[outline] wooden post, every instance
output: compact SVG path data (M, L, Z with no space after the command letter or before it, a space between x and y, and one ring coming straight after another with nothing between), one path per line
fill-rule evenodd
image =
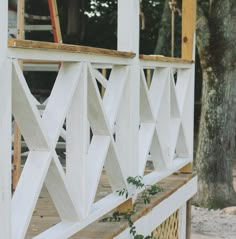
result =
M18 126L16 122L14 122L14 146L13 165L13 191L15 191L17 184L19 180L21 167L21 133ZM25 38L24 29L24 22L25 4L25 0L18 0L17 9L17 39L19 39L21 40ZM23 63L21 61L20 63L21 67L23 67Z
M196 9L197 5L196 0L188 1L190 0L182 0L182 58L190 60L194 60L195 58L195 40L196 20ZM186 204L186 239L190 239L191 235L191 198ZM192 167L193 167L192 163L190 163L181 169L181 172L186 173L191 173L192 171ZM193 96L194 94L194 82L193 80L191 89ZM192 104L194 104L194 100L192 100ZM192 113L192 119L193 117L193 112L189 112ZM193 71L193 75L194 75L194 69ZM192 126L192 131L193 129L193 124ZM194 76L191 77L193 77L194 80Z
M102 74L106 79L107 75L107 69L103 68L105 69L102 69ZM102 86L101 92L102 98L104 96L105 92L106 89Z
M194 53L195 47L195 36L196 16L196 0L182 0L182 58L190 60L193 60L195 57Z
M139 97L140 81L139 58L139 24L140 0L118 0L118 50L130 51L136 53L136 55L133 60L128 77L120 112L120 116L117 121L117 130L116 134L117 140L117 146L121 164L123 170L126 178L130 176L137 176L139 172L138 154L139 122ZM132 206L128 200L128 205L124 204L118 209L123 212L122 208L130 209L131 205Z
M8 0L0 0L0 20L1 24L0 39L0 51L1 55L0 60L0 143L0 153L1 157L0 162L0 239L10 239L11 237L10 233L11 229L10 209L11 207L11 64L10 60L7 60L7 50L8 28Z
M51 19L52 26L53 30L54 42L58 43L62 43L62 38L60 24L59 18L57 5L57 1L55 0L48 0L49 7Z
M186 218L186 239L190 239L191 237L191 209L192 201L191 199L187 201L186 210L186 215L187 213Z
M190 60L194 60L195 58L195 38L196 18L196 0L188 1L190 0L182 0L182 58ZM192 171L192 163L189 163L189 164L182 168L180 171L184 173L191 173ZM194 88L194 84L192 87ZM194 129L190 129L188 130L192 130Z

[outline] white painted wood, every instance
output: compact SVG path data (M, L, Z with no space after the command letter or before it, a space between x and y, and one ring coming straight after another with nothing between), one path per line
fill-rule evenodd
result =
M0 75L4 76L0 83L0 137L4 138L0 147L0 155L5 159L0 161L0 239L23 239L26 231L41 188L44 181L62 222L34 238L55 239L63 239L67 238L124 202L125 198L117 196L115 192L94 203L94 199L102 170L104 166L110 181L113 191L122 188L127 188L126 179L129 176L143 175L145 165L148 157L153 160L155 171L144 177L145 183L150 185L159 181L191 162L193 153L193 112L194 80L194 64L187 63L165 62L139 60L139 0L118 0L118 49L137 53L134 59L98 54L75 53L67 51L31 49L7 49L7 0L0 0L0 18L2 25L0 36ZM17 59L47 60L63 62L53 89L44 112L32 96L29 90L22 72L18 64ZM10 130L11 120L11 60L6 63L6 56L14 59L12 93L13 113L19 125L30 151L26 165L12 201L12 211L10 203L11 194L10 190L11 142ZM138 231L142 223L141 233L150 234L151 229L159 224L175 209L181 206L184 216L184 209L182 205L192 196L196 189L196 180L194 179L174 194L161 203L146 217L141 218L137 223ZM67 172L65 173L54 148L60 134L67 139ZM58 64L47 64L41 65L27 64L24 69L37 70L58 71ZM154 73L150 89L148 89L143 69L153 69ZM113 69L109 81L96 69ZM107 89L103 101L99 93L96 80ZM173 69L177 69L178 75L176 86L173 77ZM67 133L62 127L66 117ZM93 137L90 143L90 125L93 132ZM10 210L12 215L12 237L10 221ZM130 237L129 233L124 232L124 239Z
M59 68L58 64L35 64L31 63L33 64L24 64L23 66L23 70L26 71L36 71L40 72L38 71L54 72L58 72Z
M171 136L170 128L171 124L171 108L170 101L171 103L170 94L170 71L168 68L168 71L158 77L158 74L156 79L152 81L152 84L150 89L152 104L154 108L155 106L154 95L153 90L154 92L155 80L165 81L161 83L163 83L163 84L161 88L162 92L157 91L156 94L160 94L161 96L157 98L157 107L159 107L156 112L157 112L156 119L157 120L156 127L158 137L161 143L164 157L167 167L171 166L172 161L172 157L170 144ZM156 87L158 87L158 84L156 84Z
M137 221L136 221L134 225L136 226L137 232L139 234L141 234L145 236L150 235L150 231L151 232L156 228L167 218L178 209L190 198L197 192L197 177L194 177L193 179L188 182L180 188L174 193L155 207L146 215L142 217ZM129 228L128 228L113 239L125 239L130 238L130 235Z
M151 106L151 101L149 95L149 91L147 87L147 85L146 80L143 69L142 71L141 69L140 91L140 118L141 122L155 122L153 110Z
M104 215L121 204L127 200L125 197L118 196L117 193L113 193L103 199L99 201L94 204L90 215L82 221L74 221L76 222L66 221L62 222L49 229L35 237L32 239L63 239L68 238L77 232L81 230L93 222L97 220L103 215Z
M118 50L132 51L137 54L132 61L132 65L130 68L129 76L122 99L121 106L117 119L116 132L116 140L121 166L124 170L125 177L132 176L137 176L139 172L139 163L137 163L137 159L139 158L137 149L139 145L139 123L140 119L139 114L139 107L138 107L140 100L140 77L139 52L139 19L140 1L138 0L129 1L123 0L118 0Z
M12 199L12 211L11 215L12 227L12 238L20 239L24 239L29 224L35 207L42 187L44 181L51 161L51 152L35 151L34 152L30 152L25 165L19 181L15 192Z
M170 105L171 103L171 117L174 118L180 118L180 114L179 103L178 99L176 95L176 89L174 79L173 73L174 75L174 69L172 69L174 68L170 69L170 94L171 100Z
M88 117L89 121L93 134L98 135L109 135L111 130L107 118L105 114L105 111L102 106L102 100L99 92L98 89L95 77L91 66L89 66L88 73Z
M79 219L79 214L78 210L75 205L73 198L71 198L70 194L70 190L68 186L66 183L64 171L58 159L58 157L54 150L53 155L53 162L52 160L45 180L45 184L47 188L51 198L56 208L59 215L62 220L70 220L70 221Z
M107 84L108 84L107 80L102 74L99 70L95 69L94 70L94 74L99 83L105 88L107 88Z
M43 129L40 123L41 119L39 112L36 107L36 106L32 100L32 96L30 92L22 72L17 60L13 60L13 77L12 92L12 96L13 114L17 122L23 136L30 150L46 150L50 148L45 137L43 134Z
M143 175L144 173L145 168L147 160L153 138L153 137L155 130L155 124L151 123L141 123L139 133L139 161L138 161L140 165L139 168L140 170L138 175Z
M79 212L81 218L85 217L87 213L87 194L88 189L86 180L87 176L86 166L87 162L87 154L88 150L87 139L89 137L87 129L88 125L87 114L87 66L88 65L84 64L77 87L74 96L73 100L67 115L66 126L67 130L66 133L67 137L66 146L66 182L70 189L70 194L74 201Z
M157 119L157 115L161 104L162 104L162 100L164 92L165 91L169 90L167 89L166 88L168 83L168 79L170 72L169 68L159 69L161 68L156 68L154 71L152 81L149 92L150 102L151 105L153 110L155 119ZM166 96L167 98L169 97L167 96Z
M121 101L121 100L125 86L126 81L128 76L128 68L123 66L114 66L111 73L107 86L103 100L104 107L109 123L111 129L113 129L114 125L120 105Z
M8 53L8 57L13 58L19 58L25 60L42 60L64 62L86 62L107 64L124 65L129 65L132 63L132 59L119 57L119 56L97 54L87 53L89 54L81 53L76 53L63 51L53 50L34 49L8 48L7 55Z
M91 223L95 221L103 215L115 208L123 202L127 200L127 199L121 197L114 193L95 203L92 208L90 215L82 221L74 221L76 222L65 221L56 225L48 230L33 238L34 239L48 239L50 236L50 239L62 239L67 238L71 236L80 230L81 230ZM181 163L177 160L173 163L175 163L175 167L172 172L169 168L167 173L160 172L158 177L156 172L144 177L145 184L149 185L153 184L166 177L174 172L174 170L178 170L177 164L181 168L189 162L185 159L179 159ZM190 197L184 187L176 197L179 197L180 194L187 199L192 198ZM196 177L190 182L194 182L189 186L195 193L197 188L196 187ZM157 215L155 220L152 221L155 223L161 222L162 218L157 220L157 219L161 215ZM176 206L175 200L173 198L174 203L171 204L167 203L168 206L164 206L164 209L168 208L169 208L169 205ZM182 204L186 201L180 199ZM168 213L172 210L168 209ZM128 237L124 237L125 239Z
M112 131L108 122L109 122L101 98L96 82L91 65L88 63L88 117L91 128L94 135L105 135L110 137L110 146L108 152L107 159L105 162L105 166L110 183L114 191L121 188L126 188L126 181L123 172L124 168L122 168L115 144Z
M175 159L169 167L165 167L161 170L155 171L148 174L144 176L144 181L146 185L150 185L154 184L158 182L166 177L170 176L170 175L179 170L189 163L192 160L189 158L182 158L178 157L180 158L175 158Z
M2 62L5 61L7 52L8 28L8 1L6 0L0 0L0 7L1 5L0 12L0 20L1 24L0 39L0 50L1 54L0 65L1 67Z
M192 154L188 147L186 135L185 135L182 124L181 124L179 128L178 137L177 136L176 147L176 156L179 157L185 157L192 158L191 156Z
M73 201L71 199L64 181L65 176L61 165L56 154L54 147L51 146L55 144L52 140L58 136L51 137L51 142L47 135L49 134L45 135L44 130L45 125L47 125L47 121L41 118L37 109L34 103L35 102L31 102L32 96L27 86L22 73L20 70L18 63L14 60L13 82L13 92L15 92L13 99L13 112L15 116L29 148L34 151L38 149L43 150L48 149L53 155L53 161L50 165L47 176L45 180L46 185L61 218L66 219L77 218L77 212L74 207ZM60 131L60 127L57 125L55 125L59 131ZM31 197L35 197L34 192L33 192ZM59 133L54 131L55 135ZM37 133L33 134L32 135L32 131ZM62 122L62 119L58 119ZM50 125L50 120L48 120L48 121ZM63 115L59 117L64 117Z
M99 182L101 176L104 163L107 158L108 151L110 144L110 137L108 136L100 136L94 135L91 142L88 153L87 158L86 173L87 171L87 179L85 183L86 186L89 185L89 189L87 192L87 214L88 214L95 199L96 194Z
M176 92L179 103L180 109L181 114L183 111L184 101L185 103L187 91L189 85L192 69L178 69L177 73L177 77Z
M179 218L178 233L178 238L181 239L186 239L186 232L187 218L186 203L184 203L179 209Z
M150 147L151 159L153 162L154 167L155 171L159 172L166 169L168 165L168 162L166 162L164 153L163 152L163 147L161 142L157 133L157 132L156 128L153 137L152 142Z
M54 148L57 141L67 113L77 85L83 64L75 63L63 63L61 67L57 78L53 88L44 112L43 115L44 130L46 131L50 141ZM66 80L66 85L65 83Z
M137 53L139 52L139 13L140 9L139 0L128 1L126 0L118 0L118 40L117 42L118 46L118 50L125 51L129 51Z
M52 31L53 29L52 30L52 25L25 25L25 31Z
M92 63L93 69L98 69L96 70L101 69L99 70L104 69L112 69L114 64L110 63ZM125 63L124 65L126 65Z
M170 139L169 144L170 142L170 156L173 160L176 155L176 146L178 138L180 127L180 119L176 118L172 118L170 122ZM182 157L184 156L183 154Z
M187 88L186 92L186 96L185 101L183 108L182 117L183 129L186 139L186 143L190 154L193 161L193 131L194 124L193 126L194 116L194 80L195 68L193 67L190 75L188 88Z
M0 59L0 77L1 75L0 84L0 143L0 153L1 157L0 164L0 239L11 239L11 225L10 221L11 203L11 140L11 119L12 117L11 112L12 102L11 98L12 94L11 90L12 84L12 75L11 77L12 69L12 64L10 60L3 59L3 63ZM1 6L0 11L0 19L4 22L6 22L6 12L4 14L4 10L6 11L7 1L1 1L0 2ZM4 43L1 41L3 38L2 33L0 33L0 43ZM4 46L0 46L2 50ZM2 30L4 31L5 26ZM4 58L4 54L2 57Z

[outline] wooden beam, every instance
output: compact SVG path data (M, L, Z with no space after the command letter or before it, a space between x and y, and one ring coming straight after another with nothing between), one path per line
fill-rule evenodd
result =
M24 31L25 25L24 27L25 22L24 22L25 6L25 0L18 0L17 7L17 39L24 39Z
M122 51L111 50L107 49L90 47L66 44L53 43L49 42L36 41L24 40L18 40L12 38L8 40L8 46L14 48L19 48L30 49L35 48L33 49L52 50L56 50L70 52L76 53L95 54L99 54L113 56L128 58L133 58L135 55L135 53Z
M51 19L52 26L53 30L54 42L58 43L62 43L62 38L60 24L58 10L57 5L57 1L55 0L48 0L49 7Z
M191 161L190 163L189 163L182 168L181 167L180 172L185 173L192 173L193 167L193 165Z
M182 58L190 60L193 60L195 57L194 53L195 43L195 36L196 16L196 0L182 0Z
M195 62L192 60L180 58L167 57L160 55L145 55L141 54L139 57L140 59L150 61L158 61L165 62L182 63L186 63L191 64Z
M13 165L13 191L15 191L17 184L19 180L20 175L21 159L21 133L19 128L16 122L14 122L14 146ZM24 33L25 23L24 19L25 9L25 0L18 0L17 7L17 39L21 39L20 40L24 39L25 35ZM21 66L22 69L23 67L23 61L19 62Z
M133 209L133 205L132 198L129 199L117 207L117 211L119 211L121 213L125 213L129 211L132 211Z
M16 187L20 177L21 165L21 133L17 124L15 120L14 123L14 147L13 164L13 191L15 191Z
M191 199L187 201L186 206L187 207L186 210L186 215L187 213L186 218L186 239L190 239L191 237L191 209L192 201Z

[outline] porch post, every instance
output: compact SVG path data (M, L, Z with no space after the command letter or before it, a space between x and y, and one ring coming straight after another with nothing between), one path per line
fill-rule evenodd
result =
M116 137L119 154L122 166L126 177L133 176L137 176L139 171L138 168L138 142L139 120L139 96L140 80L139 57L139 0L118 0L118 50L125 51L130 51L136 53L136 55L130 67L130 71L128 77L127 84L125 87L125 92L121 106L119 117L117 124L117 133Z
M8 28L8 0L0 0L0 20L1 24L0 39L0 239L10 239L10 223L11 225L10 216L11 189L11 64L7 57L7 50Z

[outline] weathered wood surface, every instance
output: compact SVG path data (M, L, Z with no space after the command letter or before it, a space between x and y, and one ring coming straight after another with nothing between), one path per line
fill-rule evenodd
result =
M18 40L12 38L8 40L8 47L17 48L21 48L30 49L34 48L34 49L55 50L65 51L79 53L86 53L108 55L127 58L132 58L136 55L135 54L131 52L120 51L98 48L83 46L74 45L66 44L55 43L38 41L22 40Z
M45 187L44 187L41 193L28 230L27 234L26 239L30 239L46 229L60 222L60 219ZM164 191L156 195L151 197L151 203L147 205L144 204L140 198L138 198L137 203L137 212L133 219L135 221L142 217L152 210L153 206L154 207L167 198L185 184L192 178L193 174L173 174L159 183L159 185L163 187ZM93 223L72 237L70 238L77 239L102 239L100 238L109 239L113 238L117 235L122 231L128 227L127 222L123 221L119 222L100 222L98 221ZM105 174L103 173L96 196L96 201L112 192L107 178ZM111 215L110 214L104 217Z
M190 64L195 62L192 60L182 58L178 58L168 57L160 55L145 55L141 54L139 58L143 60L156 61L166 62L181 63L188 63Z

